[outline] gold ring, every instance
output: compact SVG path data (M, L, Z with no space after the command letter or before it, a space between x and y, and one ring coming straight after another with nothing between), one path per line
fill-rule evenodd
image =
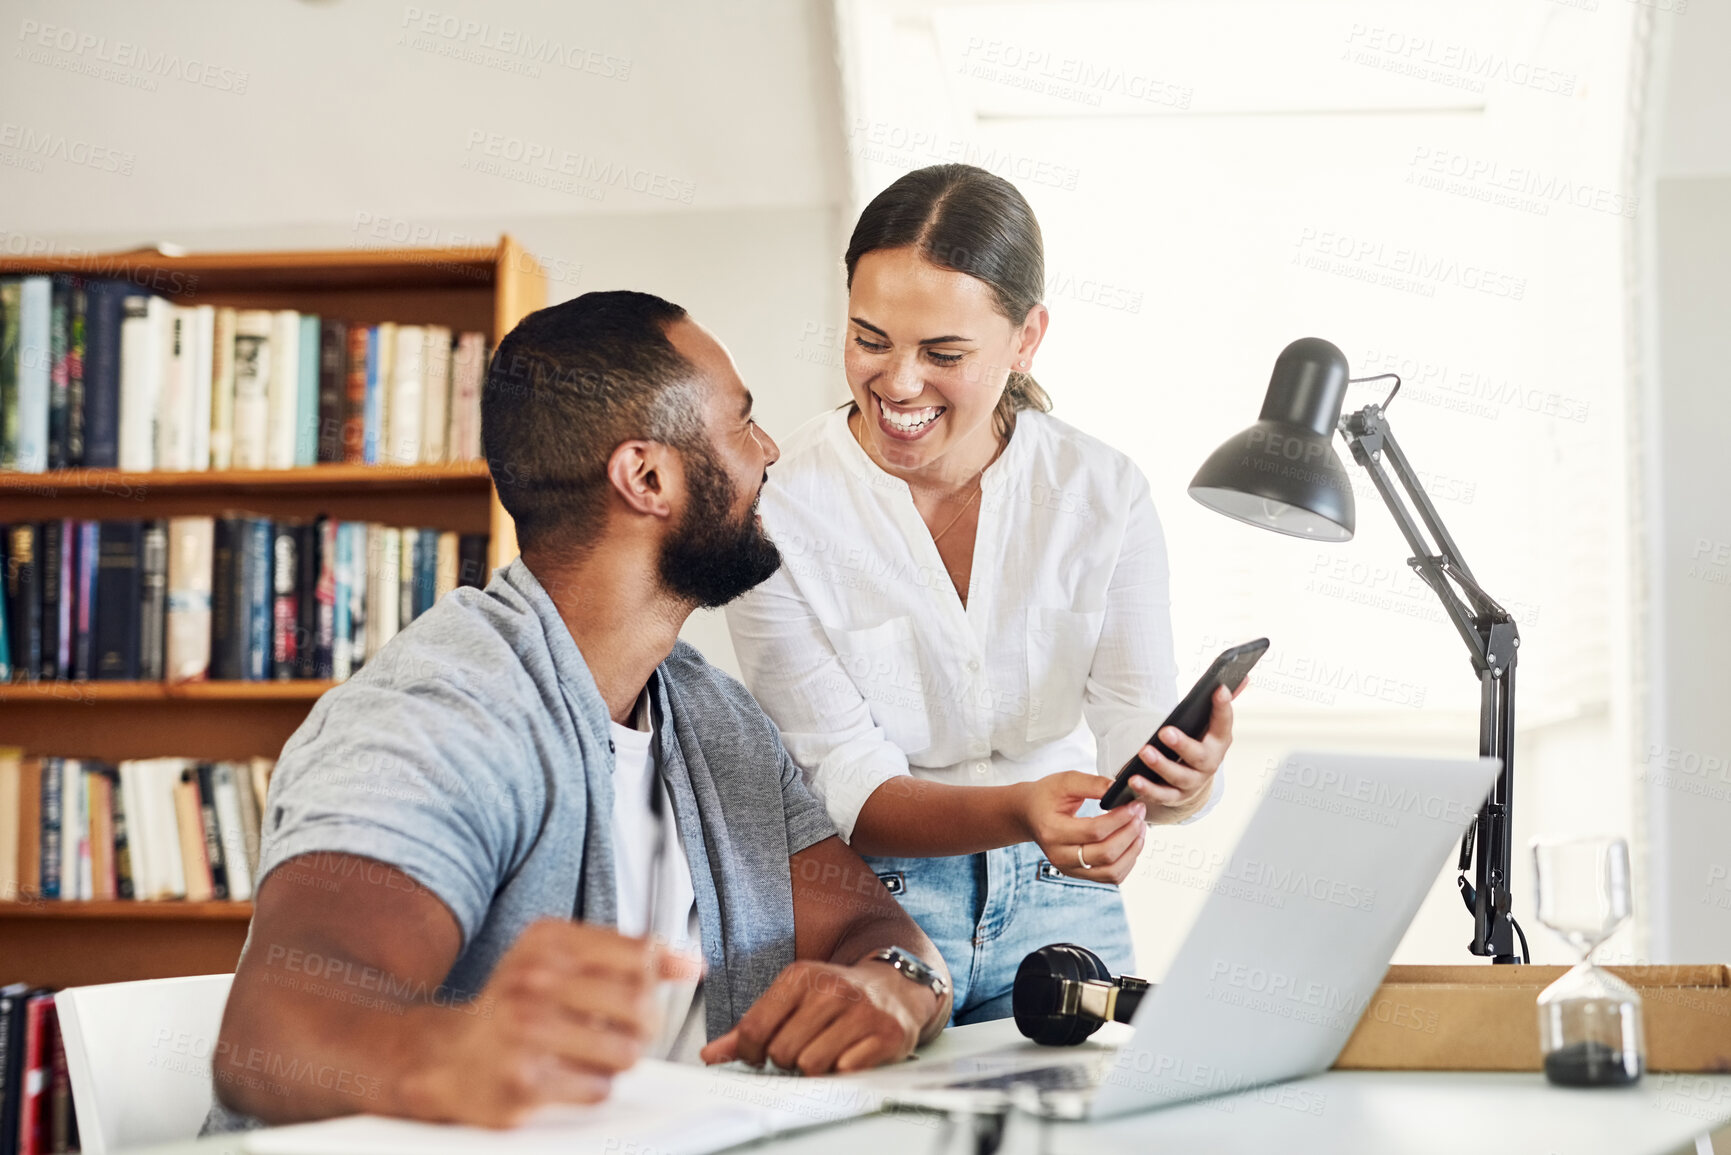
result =
M1091 869L1090 865L1087 863L1083 854L1083 847L1079 844L1077 849L1079 865L1084 869Z

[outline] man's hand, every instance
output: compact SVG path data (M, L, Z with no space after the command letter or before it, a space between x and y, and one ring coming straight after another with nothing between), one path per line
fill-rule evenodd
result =
M608 1096L613 1076L634 1064L660 1027L654 996L659 980L694 980L702 975L702 961L599 926L547 919L530 926L502 958L469 1013L448 1007L416 1007L423 1029L409 1033L415 1044L392 1112L422 1119L501 1127L515 1124L533 1109L549 1103L594 1103Z
M1072 877L1116 884L1126 878L1135 864L1145 839L1147 806L1138 801L1095 816L1081 818L1075 815L1084 802L1101 798L1111 785L1111 778L1078 772L1058 772L1019 787L1024 791L1021 801L1022 820L1029 839L1037 843L1049 861L1061 872Z
M702 1049L701 1056L709 1064L740 1060L759 1066L767 1059L784 1069L796 1069L807 1075L858 1071L907 1057L917 1046L922 1028L938 1012L938 999L931 990L910 981L886 963L869 961L849 966L812 961L797 961L786 968L734 1028Z
M1175 823L1191 816L1206 802L1213 780L1233 739L1233 701L1248 684L1246 680L1234 693L1221 686L1214 692L1209 729L1200 740L1190 738L1175 727L1167 726L1156 736L1183 760L1177 763L1162 755L1151 745L1145 745L1139 752L1140 758L1169 784L1161 786L1139 775L1130 777L1131 792L1145 804L1150 823L1159 824Z

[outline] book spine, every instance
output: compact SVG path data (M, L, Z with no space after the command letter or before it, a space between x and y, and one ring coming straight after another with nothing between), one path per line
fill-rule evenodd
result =
M9 531L6 576L9 628L11 636L13 676L34 679L41 677L42 595L42 580L37 526L28 522L11 526Z
M0 573L0 682L10 681L12 677L12 668L11 664L12 644L8 622L9 614L9 598L4 575ZM0 555L4 555L4 533L0 531Z
M382 350L382 338L379 326L369 326L367 332L367 348L365 397L363 417L363 463L376 464L379 460L379 448L383 435L382 426L384 385L380 378Z
M360 669L368 656L369 602L370 529L366 522L349 522L351 568L349 609L350 629L350 672Z
M487 562L488 535L484 534L461 534L458 541L458 554L459 564L457 585L484 588L490 579Z
M51 1048L47 1033L49 1029L49 1013L54 1001L51 993L32 992L25 1003L25 1022L23 1047L18 1068L21 1074L19 1098L17 1152L21 1155L40 1155L46 1150L44 1126Z
M296 527L296 550L297 570L294 587L296 603L295 677L311 678L316 667L316 653L319 631L318 579L319 575L319 528L314 522Z
M184 878L185 896L189 901L210 901L213 897L213 878L207 852L195 769L189 766L181 771L177 781L171 785L172 812Z
M16 468L22 472L42 472L48 469L51 360L51 282L47 276L25 276L21 283L18 376L18 435Z
M367 407L369 326L353 325L347 329L346 369L340 438L341 460L350 463L365 462L365 436Z
M205 846L205 853L212 879L212 899L225 900L229 895L226 864L210 764L201 762L196 771L200 815Z
M42 601L41 676L47 680L70 676L70 671L60 663L63 650L62 613L69 600L69 592L63 585L64 522L48 521L41 524L39 536Z
M298 467L316 464L318 460L320 361L320 318L314 315L301 315L298 320L299 340L297 367L298 384L295 420L294 464Z
M119 460L121 348L126 285L112 281L91 281L86 286L85 425L84 464L91 468L116 468Z
M165 352L162 348L160 326L167 304L154 297L132 295L125 298L120 340L119 468L140 471L153 469L155 462L155 427Z
M112 788L107 773L108 768L96 763L86 763L84 770L88 818L90 871L92 880L89 897L98 900L114 900L117 896Z
M245 640L244 617L243 561L245 553L245 519L232 516L216 518L213 526L212 545L209 673L214 680L238 680L245 676L244 649Z
M73 648L73 675L77 680L86 681L95 677L96 586L99 562L100 523L93 520L81 520L76 523L77 544L74 557L75 613Z
M89 805L81 760L68 758L63 760L62 807L61 873L63 897L70 900L82 900L91 898Z
M63 809L62 802L63 777L60 757L42 759L40 818L40 872L39 893L46 899L58 899L61 895L61 851Z
M233 352L234 392L233 435L233 467L237 469L263 469L268 463L268 432L274 356L272 348L273 314L260 310L248 310L237 313Z
M272 652L274 676L281 681L295 677L298 633L297 628L298 599L296 595L296 583L299 573L299 527L289 523L277 523L274 530L274 565L272 629Z
M262 813L262 799L255 794L252 776L246 763L224 763L230 773L238 801L239 818L244 847L245 874L249 887L256 876L259 859Z
M210 467L214 396L214 372L216 309L208 304L188 308L190 344L187 356L187 367L191 385L190 428L188 432L190 460L187 467L194 471L207 471Z
M240 807L240 798L233 766L228 763L216 763L209 767L209 780L214 801L215 828L220 837L220 853L224 866L228 896L237 901L246 901L252 897L251 872L247 851L244 823Z
M86 281L74 276L71 280L68 334L68 400L67 455L71 466L85 466L86 408L85 372L88 336L88 295Z
M448 453L449 412L452 377L452 357L451 330L442 326L429 326L426 331L422 395L423 409L421 424L422 439L420 460L424 463L438 463L446 460Z
M243 571L245 616L245 678L256 681L269 680L272 675L272 650L273 546L271 521L263 518L249 518L246 522L245 554Z
M171 682L201 681L208 675L212 644L214 519L195 516L170 519L168 524L169 540L165 674Z
M49 1090L51 1151L57 1155L80 1150L77 1122L73 1110L68 1067L56 1007L50 1017L51 1060Z
M333 577L333 623L331 657L331 677L337 680L346 680L352 672L350 602L353 573L352 536L349 531L349 522L334 522Z
M395 331L394 365L388 403L388 447L383 455L388 464L411 465L419 461L421 449L421 423L423 416L423 384L425 349L425 330L422 326L398 325Z
M64 469L71 464L68 449L70 414L71 278L63 275L51 277L50 298L50 384L47 469Z
M60 594L57 618L55 625L58 641L55 657L59 678L72 678L74 673L73 650L77 604L76 576L77 538L80 523L72 518L59 521L58 572L58 583Z
M18 1124L19 1095L22 1085L22 1038L28 989L18 985L0 987L0 1092L0 1151L15 1151Z
M328 517L321 517L314 523L312 543L316 556L316 567L312 575L313 611L316 630L313 640L311 668L305 676L329 680L333 675L333 656L335 632L335 538L336 522Z
M193 417L193 397L191 361L190 309L165 304L160 311L159 334L162 353L160 391L155 413L154 469L185 472L191 468L191 428Z
M95 637L96 677L105 680L136 680L139 676L140 615L142 596L142 549L143 523L136 521L103 521L99 534Z
M398 618L398 631L406 627L415 618L416 596L416 570L419 554L418 542L419 530L412 528L403 528L398 531L400 547L397 590Z
M42 804L42 757L28 756L20 760L18 783L19 827L17 876L21 899L41 898Z
M235 346L237 311L229 306L217 310L214 318L211 355L211 378L210 467L214 470L227 470L233 467L234 455L235 395Z
M105 770L109 777L113 834L114 883L116 896L121 899L133 899L136 893L132 857L132 834L129 824L127 791L123 788L120 767Z
M0 278L0 470L15 470L18 466L19 409L18 382L20 350L20 316L21 282L15 278Z
M166 525L160 521L153 521L146 524L142 534L141 555L141 585L139 678L158 682L164 678L168 546Z
M344 432L348 382L349 329L347 322L325 319L320 322L320 341L318 367L317 438L317 461L321 463L337 463L345 460Z
M295 310L279 310L273 314L270 346L271 362L266 433L266 468L287 469L294 467L298 427L297 414L301 386L299 364L300 338L300 317Z
M422 529L417 538L417 556L415 570L415 616L419 617L434 605L436 594L439 536L438 530Z

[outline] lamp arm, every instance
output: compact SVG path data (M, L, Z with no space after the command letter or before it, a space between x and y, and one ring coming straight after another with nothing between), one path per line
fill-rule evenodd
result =
M1511 914L1510 876L1514 734L1513 691L1519 639L1513 618L1478 585L1392 432L1382 408L1373 404L1341 419L1338 428L1347 441L1355 461L1365 469L1413 553L1407 562L1434 592L1469 651L1481 686L1480 755L1500 758L1502 765L1494 788L1463 840L1459 866L1462 897L1474 916L1475 930L1469 951L1501 963L1515 963L1514 936L1520 931ZM1384 454L1417 513L1417 522L1382 464ZM1463 874L1476 857L1475 887Z

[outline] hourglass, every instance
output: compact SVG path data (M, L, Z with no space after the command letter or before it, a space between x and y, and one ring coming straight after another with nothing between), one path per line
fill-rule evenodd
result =
M1644 1061L1641 996L1625 982L1592 963L1591 953L1627 919L1631 911L1629 851L1623 838L1595 837L1565 840L1533 840L1539 919L1581 951L1582 960L1538 996L1541 1049L1547 1078L1555 1084L1580 1087L1629 1085L1642 1077Z

